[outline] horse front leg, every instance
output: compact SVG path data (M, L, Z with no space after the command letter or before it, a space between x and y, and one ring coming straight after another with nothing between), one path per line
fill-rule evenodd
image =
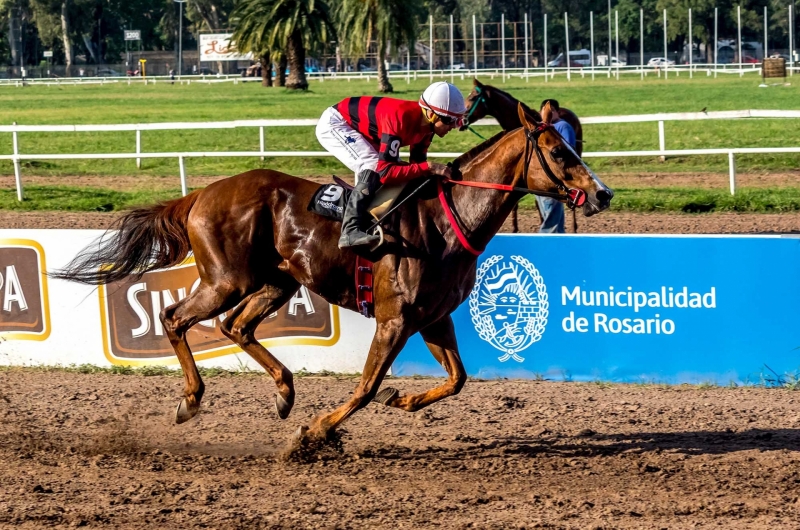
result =
M379 387L391 365L404 346L409 336L403 317L398 317L387 321L378 322L376 332L372 342L361 379L350 400L332 412L317 416L308 428L301 427L296 436L296 440L301 442L306 439L319 440L325 440L334 432L337 427L351 415L371 402L377 393Z
M400 396L397 390L391 387L381 390L376 396L375 400L387 406L398 408L411 412L417 411L429 405L445 398L459 393L466 381L467 375L458 352L455 332L451 316L448 315L424 329L420 333L432 354L448 373L448 378L444 384L420 394L409 394Z

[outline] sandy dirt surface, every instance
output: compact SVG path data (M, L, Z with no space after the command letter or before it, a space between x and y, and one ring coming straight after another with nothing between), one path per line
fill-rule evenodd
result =
M178 176L164 177L145 175L119 176L67 176L49 177L24 175L23 180L25 186L52 186L56 185L110 189L120 191L151 190L175 190L181 188ZM727 173L685 173L647 173L641 174L619 173L605 173L600 176L605 183L612 188L673 187L729 189L729 177ZM788 172L738 173L736 179L737 187L800 187L800 171ZM189 187L203 187L227 176L188 176ZM15 181L13 175L0 176L0 188L15 188ZM330 175L315 177L303 177L319 182L330 182ZM352 176L340 175L346 180L352 183Z
M724 234L749 233L790 233L800 231L800 214L711 214L699 215L677 214L648 214L607 212L589 219L579 216L578 223L580 233L660 233L689 234L720 233ZM0 211L0 228L51 228L106 229L121 213L69 212L24 212ZM69 176L55 177L25 176L25 185L62 185L103 188L124 191L148 189L176 189L180 184L175 177L140 176ZM728 175L712 173L653 173L638 175L612 173L602 176L610 187L676 187L728 188ZM781 173L745 173L737 176L737 185L744 187L775 187L800 186L800 171ZM538 231L538 213L527 210L520 213L519 225L521 233ZM214 176L210 177L190 177L190 186L201 187L226 177ZM13 176L0 176L0 187L14 188ZM311 178L319 182L329 182L329 175ZM509 221L503 229L511 232L511 225ZM572 224L571 217L567 224L570 232Z
M605 212L590 218L578 215L578 233L636 234L640 233L695 234L716 234L800 233L800 214L736 214L730 213L708 214L646 214ZM67 228L74 229L107 229L120 213L78 212L17 212L0 210L0 228L33 229ZM540 223L536 210L522 210L519 219L520 232L536 232ZM567 218L567 231L572 231L572 215ZM503 232L511 232L511 220L504 225Z
M317 413L342 403L355 386L354 378L298 378L298 402L288 421L280 421L271 405L272 381L261 375L206 378L206 397L199 417L179 427L172 422L183 378L71 374L12 370L0 374L0 526L35 529L50 526L102 528L535 528L572 529L797 528L800 517L800 399L795 392L777 389L634 386L524 381L468 382L461 394L413 414L372 404L345 423L340 449L330 448L303 463L279 457L293 431ZM442 383L434 379L388 379L403 392L418 392Z
M612 211L590 218L578 217L579 233L637 234L642 233L698 234L716 234L791 233L800 232L800 214L745 214L723 213L705 214L617 213ZM20 212L0 210L0 228L39 228L106 229L121 213L77 212ZM118 190L163 189L175 189L180 185L175 177L130 176L116 177L80 176L72 177L25 177L26 185L63 185L106 188ZM610 174L603 177L611 187L664 187L673 186L723 188L728 186L727 174L664 173L639 175ZM737 177L738 186L771 187L800 186L800 172L786 173L742 174ZM535 210L522 210L519 216L520 232L538 232L539 218ZM190 186L205 186L224 177L191 177ZM0 187L14 187L13 177L0 176ZM329 176L312 178L319 182L328 182ZM572 230L571 216L566 223L568 231ZM502 231L511 232L510 220Z

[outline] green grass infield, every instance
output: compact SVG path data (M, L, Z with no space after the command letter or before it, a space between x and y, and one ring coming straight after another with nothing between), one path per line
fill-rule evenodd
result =
M262 88L258 82L231 84L128 84L124 82L103 85L0 87L0 124L88 124L221 121L246 119L315 118L327 107L350 95L377 95L374 77L371 81L313 80L308 92L294 92L279 88ZM572 82L512 79L503 84L499 76L481 76L483 82L497 85L534 107L544 98L556 98L583 117L590 116L756 109L788 110L800 108L800 90L796 83L759 89L756 75L708 77L701 71L691 80L686 73L663 80L652 73L643 81L637 78L609 79L599 75L595 81L575 75ZM665 123L667 149L798 146L800 119L749 119L672 122ZM231 129L182 131L147 131L142 134L143 152L258 150L258 129ZM24 154L65 153L130 153L135 151L134 132L82 133L32 133L19 134L19 147ZM231 175L261 166L299 175L342 173L343 167L333 158L220 158L186 159L188 175ZM133 160L27 161L22 169L24 175L178 175L177 159L145 159L138 170ZM629 173L707 171L726 172L727 156L670 157L663 164L654 157L589 159L589 165L600 174L606 171ZM585 151L653 150L659 148L657 123L585 125ZM268 150L321 150L312 127L267 128L265 145ZM749 155L737 157L738 171L783 171L800 168L800 155ZM482 141L468 132L455 132L433 142L432 151L463 152ZM429 82L427 78L406 83L405 79L393 79L396 97L415 100ZM12 153L12 134L0 132L0 154ZM455 82L465 94L471 89L471 79L456 77ZM14 174L11 161L0 161L0 175ZM480 133L487 137L499 129L481 126Z

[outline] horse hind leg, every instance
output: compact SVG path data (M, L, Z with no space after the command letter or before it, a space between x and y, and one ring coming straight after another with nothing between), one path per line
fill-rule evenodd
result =
M163 326L183 370L185 379L184 397L179 404L176 411L176 423L180 424L186 422L197 414L204 391L204 385L186 339L186 332L196 323L216 316L235 305L241 299L235 289L220 285L212 285L202 280L197 289L184 299L162 310L160 316Z
M378 393L374 400L388 406L402 409L411 412L419 410L431 404L458 393L466 382L467 376L457 348L455 332L451 317L448 315L420 332L429 349L438 362L444 367L448 374L448 379L443 385L419 394L410 394L401 396L397 390L391 387L385 388Z
M272 376L278 389L275 399L276 411L281 419L286 419L291 411L295 400L295 392L292 373L285 366L257 341L255 334L256 328L265 317L284 305L298 290L299 284L287 275L281 273L284 277L279 285L266 285L262 289L246 298L223 323L221 331L247 353Z

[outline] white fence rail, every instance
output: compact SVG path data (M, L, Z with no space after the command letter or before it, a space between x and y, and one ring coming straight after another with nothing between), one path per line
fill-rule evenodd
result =
M267 119L263 120L243 120L219 122L189 122L134 124L82 125L0 125L0 133L12 133L13 154L0 155L0 160L11 160L14 166L17 196L20 201L24 198L21 171L21 161L26 160L127 159L136 159L139 168L143 158L177 158L179 165L182 193L186 195L188 188L184 162L186 158L223 157L294 157L324 157L333 155L324 151L266 151L265 128L278 127L316 126L318 119ZM730 193L734 195L736 171L735 154L775 154L800 153L800 147L724 148L672 150L667 150L664 129L664 121L724 120L733 119L800 119L800 110L752 110L685 113L665 113L641 115L585 117L580 120L582 124L658 122L659 150L583 152L583 158L597 158L667 156L727 155L729 160ZM168 130L228 129L233 128L259 128L259 151L152 152L146 153L141 151L141 131ZM127 153L72 154L23 154L20 149L18 134L38 132L115 132L130 131L136 133L135 152ZM463 153L433 152L428 155L434 158L455 158ZM498 125L495 119L483 119L473 125Z
M429 70L405 70L388 72L389 78L408 81L422 79L448 78L465 80L471 77L489 77L492 81L497 77L503 81L514 78L529 80L538 78L553 79L557 76L564 76L569 82L573 76L588 77L619 77L623 75L632 75L661 77L665 75L674 74L704 75L708 77L729 74L743 75L748 74L761 74L761 64L744 63L740 64L733 63L724 65L704 64L682 65L670 65L666 68L656 68L644 65L577 67L483 68L477 69L461 68ZM94 77L40 78L28 77L24 79L0 79L0 86L44 85L49 86L67 85L144 84L172 83L183 84L199 83L204 84L230 83L237 84L241 82L260 83L261 77L244 77L240 75L223 74L219 75L184 75L173 78L169 76L123 77ZM377 79L377 72L311 72L305 74L310 81L373 81ZM788 77L800 69L796 64L791 65L787 63L786 68Z

